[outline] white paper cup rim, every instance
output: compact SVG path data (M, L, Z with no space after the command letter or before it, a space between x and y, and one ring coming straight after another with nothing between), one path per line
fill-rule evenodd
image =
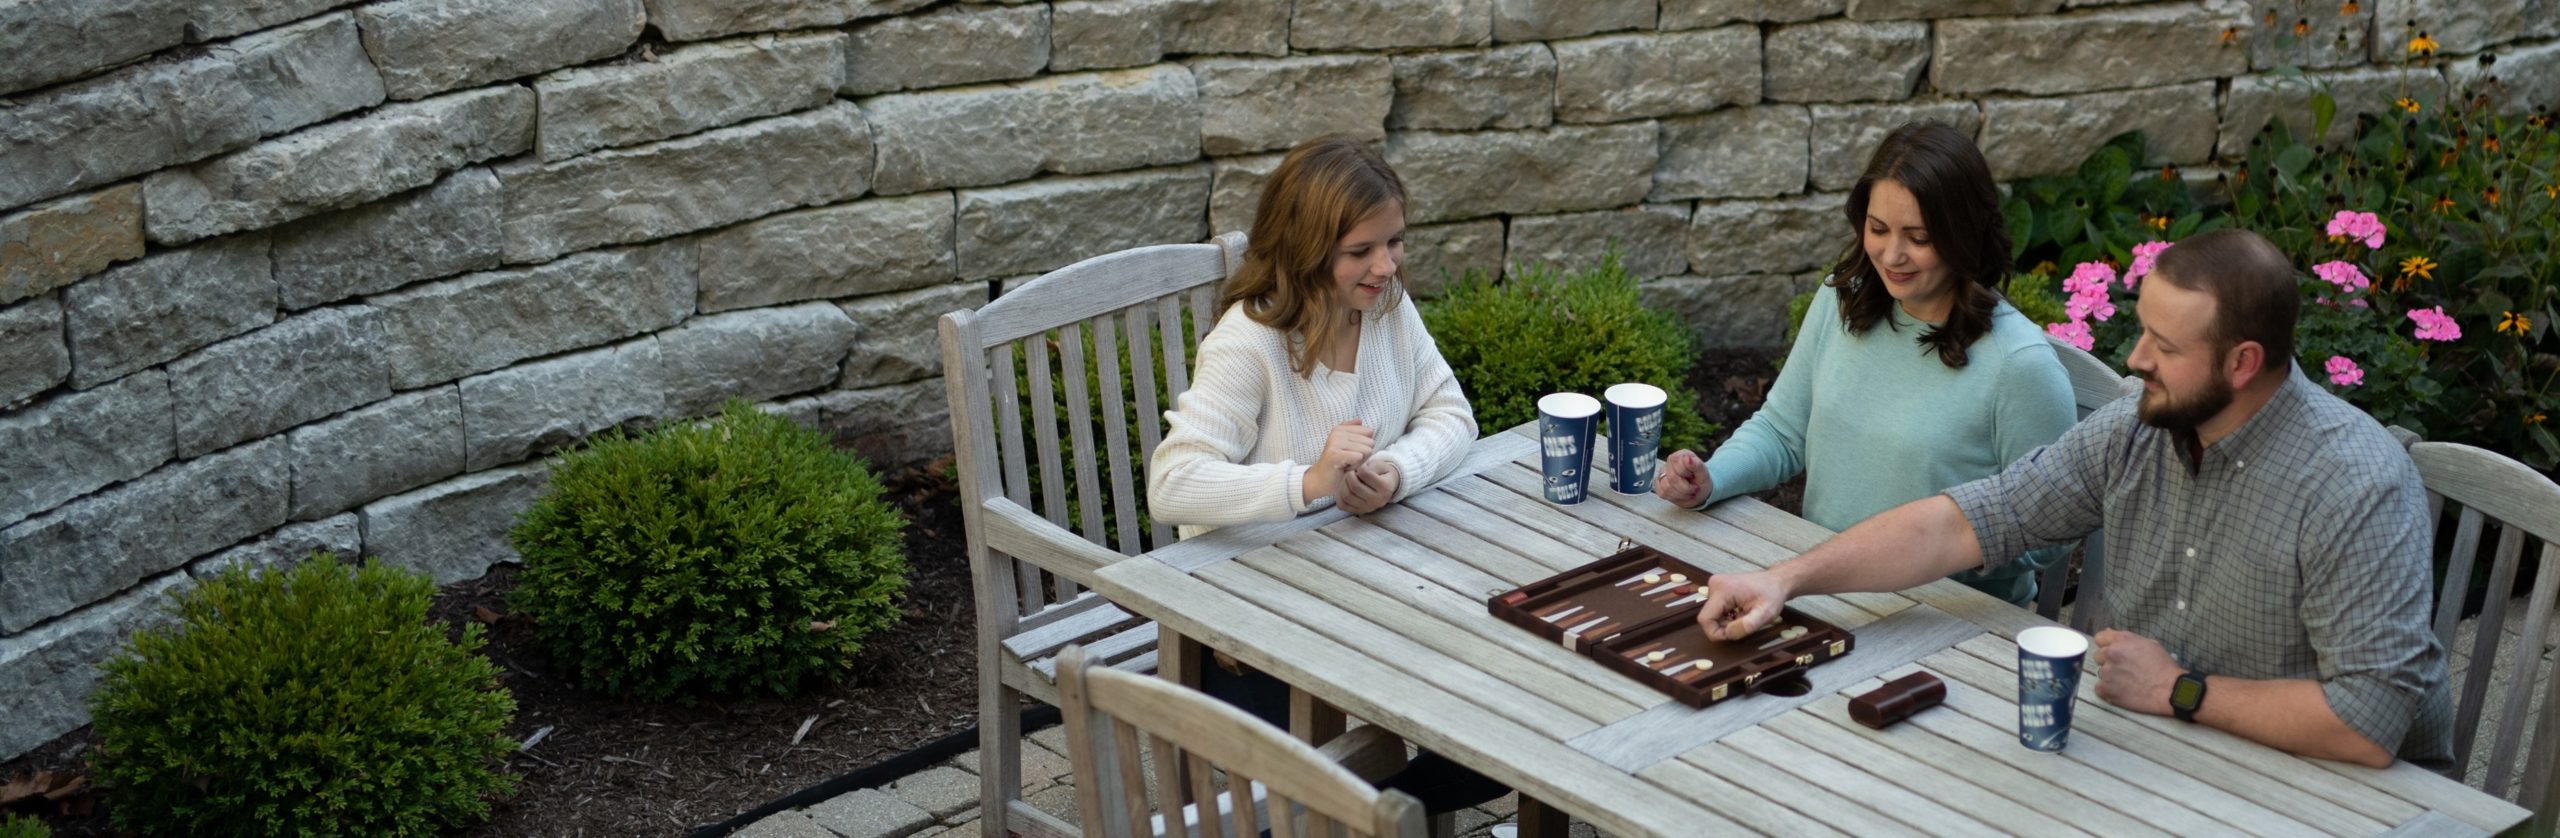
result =
M1598 414L1602 406L1598 399L1579 393L1556 393L1541 397L1537 404L1540 412L1561 418L1574 419L1589 417Z
M1630 382L1614 385L1604 390L1604 397L1607 402L1628 408L1645 409L1663 405L1667 400L1667 395L1661 388L1645 383Z
M2054 626L2040 626L2021 631L2017 637L2017 643L2023 651L2040 657L2061 659L2085 655L2090 645L2089 637L2079 632L2068 628Z

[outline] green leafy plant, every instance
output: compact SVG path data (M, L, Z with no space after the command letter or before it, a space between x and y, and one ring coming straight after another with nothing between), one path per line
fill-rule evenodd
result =
M1423 320L1466 391L1481 429L1495 433L1536 418L1536 399L1551 392L1579 392L1596 396L1612 384L1637 381L1661 387L1669 397L1662 439L1663 449L1700 448L1716 429L1695 410L1696 398L1683 383L1693 358L1690 334L1673 315L1644 306L1638 296L1636 277L1626 271L1613 251L1594 268L1572 271L1541 265L1525 266L1502 283L1474 270L1447 288L1439 299L1422 303Z
M104 665L105 676L91 703L100 747L98 777L110 796L112 817L123 830L156 835L426 835L486 817L489 797L509 793L513 782L498 763L515 745L499 732L514 717L514 700L497 685L495 667L474 652L483 642L480 625L465 624L458 643L426 616L434 585L422 574L377 564L355 569L324 553L290 570L228 570L175 597L175 624L141 631L127 649Z
M51 838L53 833L50 827L38 819L18 815L14 813L0 813L0 838Z
M2560 409L2560 360L2551 326L2560 313L2560 252L2560 135L2549 114L2502 113L2493 96L2427 85L2406 89L2382 110L2391 116L2361 118L2348 139L2333 146L2298 140L2284 121L2270 121L2223 177L2229 207L2173 219L2136 212L2158 235L2089 223L2078 238L2046 234L2044 193L2022 188L2027 203L2012 202L2009 224L2037 230L2035 243L2073 267L2064 318L2044 321L2057 336L2121 363L2140 333L2131 298L2148 253L2195 232L2233 224L2263 235L2307 270L2298 276L2304 303L2296 334L2297 362L2309 374L2384 423L2400 425L2428 437L2465 442L2504 452L2546 471L2560 464L2560 441L2547 426L2548 414ZM2309 88L2310 137L2327 136L2339 108L2329 92L2288 70ZM2126 150L2110 143L2082 166L2086 186L2118 173Z
M528 508L510 536L526 562L513 602L535 619L537 636L566 668L591 689L653 700L756 690L787 693L808 678L846 671L867 635L896 622L906 583L902 517L881 498L882 486L858 459L830 448L822 435L734 399L705 423L666 426L636 438L611 432L552 462L550 491Z

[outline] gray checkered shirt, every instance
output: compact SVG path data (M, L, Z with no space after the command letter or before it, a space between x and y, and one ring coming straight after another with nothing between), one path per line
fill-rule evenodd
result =
M2113 627L2156 639L2185 667L2247 679L2310 679L2320 682L2331 709L2349 726L2412 763L2441 772L2452 769L2446 656L2430 629L2432 527L2423 486L2404 448L2370 417L2312 384L2297 369L2253 418L2191 462L2182 436L2141 424L2132 395L2102 407L2052 444L2027 454L1996 475L1946 490L1973 526L1991 570L2030 549L2077 539L2103 526L2106 535L2104 603Z

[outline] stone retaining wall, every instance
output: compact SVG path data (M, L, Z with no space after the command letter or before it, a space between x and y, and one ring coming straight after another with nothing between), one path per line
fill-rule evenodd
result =
M1614 241L1658 304L1685 316L1714 344L1776 343L1784 304L1846 243L1833 214L1872 142L1896 122L1930 116L1972 129L2004 178L2063 171L2114 133L2148 130L2152 160L2198 171L2304 97L2271 71L2295 63L2351 92L2497 75L2531 104L2560 102L2560 0L2212 0L1053 0L24 0L0 10L0 363L0 708L0 755L16 754L83 723L97 660L200 573L331 548L467 580L512 557L501 532L544 482L541 455L601 429L699 415L738 395L812 423L886 467L914 464L949 450L931 320L1009 283L1096 253L1241 228L1281 149L1324 130L1378 140L1413 190L1410 276L1427 293L1449 272L1535 260L1589 262ZM2442 69L2400 69L2411 19L2451 55Z

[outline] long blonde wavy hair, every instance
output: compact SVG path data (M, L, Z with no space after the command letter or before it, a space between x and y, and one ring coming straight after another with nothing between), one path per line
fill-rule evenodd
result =
M1392 201L1400 211L1406 203L1404 184L1379 154L1360 142L1338 135L1327 135L1304 141L1289 152L1264 185L1250 231L1247 251L1237 271L1225 282L1217 308L1222 311L1241 301L1247 317L1296 338L1290 350L1292 369L1302 377L1312 375L1318 353L1349 323L1337 314L1344 308L1334 287L1332 266L1337 244L1357 224ZM1401 265L1378 311L1387 311L1403 299Z

